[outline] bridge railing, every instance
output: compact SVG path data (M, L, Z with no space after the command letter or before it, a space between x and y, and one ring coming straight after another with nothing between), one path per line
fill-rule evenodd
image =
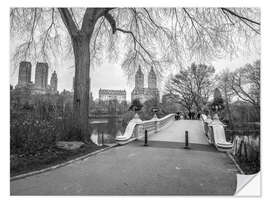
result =
M150 120L144 121L142 121L137 117L131 120L126 128L125 132L123 135L116 137L116 141L118 141L121 145L121 142L127 142L130 140L134 140L144 136L145 129L146 130L147 130L149 135L156 133L168 126L175 118L175 116L174 114L170 114L160 119L155 116Z

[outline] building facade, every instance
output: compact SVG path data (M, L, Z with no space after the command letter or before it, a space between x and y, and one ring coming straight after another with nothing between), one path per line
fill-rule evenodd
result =
M127 101L126 100L126 90L114 90L104 89L100 89L99 92L99 101L104 101L117 100L119 103Z
M135 76L135 86L131 94L131 101L133 101L135 99L139 99L141 103L143 103L148 100L151 99L157 99L158 101L160 100L159 91L157 87L157 78L152 66L148 76L148 86L146 89L144 86L144 75L142 71L140 65Z

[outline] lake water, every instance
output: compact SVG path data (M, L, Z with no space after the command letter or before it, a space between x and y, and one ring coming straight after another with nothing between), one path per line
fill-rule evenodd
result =
M102 145L102 133L103 135L104 144L110 144L115 143L115 137L124 133L124 127L122 126L122 122L115 118L111 118L107 119L98 119L92 120L90 121L91 137L92 142L100 146Z

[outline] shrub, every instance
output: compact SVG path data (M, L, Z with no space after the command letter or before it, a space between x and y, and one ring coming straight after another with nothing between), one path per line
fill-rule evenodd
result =
M10 131L11 141L10 145L11 149L11 154L32 154L38 151L53 147L58 136L56 123L52 120L50 121L33 119L27 115L21 115L16 119L12 119L11 122Z
M72 122L71 112L64 112L57 110L53 104L49 102L44 102L40 100L33 104L28 104L26 109L24 104L15 109L11 108L10 115L10 150L11 154L33 154L37 153L41 151L45 151L55 146L55 142L58 140L62 140L66 139L69 131L70 131Z

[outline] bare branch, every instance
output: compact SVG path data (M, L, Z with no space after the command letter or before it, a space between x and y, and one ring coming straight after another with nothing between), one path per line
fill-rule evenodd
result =
M73 20L71 15L68 9L66 8L58 8L59 11L64 24L65 24L66 27L68 31L71 36L76 36L78 32L78 30L74 21Z
M151 54L147 51L141 43L141 42L138 41L133 33L133 32L119 28L116 28L116 31L119 31L125 33L130 34L135 42L139 44L139 45L144 51L148 56L151 60L152 57Z
M36 25L37 11L38 10L34 9L34 13L33 22L30 34L30 38L27 44L27 47L25 51L25 57L24 55L25 61L27 57L27 53L31 50L29 50L32 43L33 43L34 37L34 32Z
M54 11L55 13L54 9L54 7L52 10L51 23L45 33L45 35L42 45L41 51L44 53L45 53L45 45L49 34L54 24Z
M260 23L253 20L245 17L243 16L241 16L238 14L229 9L225 8L220 8L223 10L240 19L245 20L251 23L258 25L260 25Z
M99 18L103 16L107 13L114 8L87 8L83 18L82 26L81 30L89 34L90 33L94 31L90 29L94 26L89 26L91 25L95 25L95 24Z

